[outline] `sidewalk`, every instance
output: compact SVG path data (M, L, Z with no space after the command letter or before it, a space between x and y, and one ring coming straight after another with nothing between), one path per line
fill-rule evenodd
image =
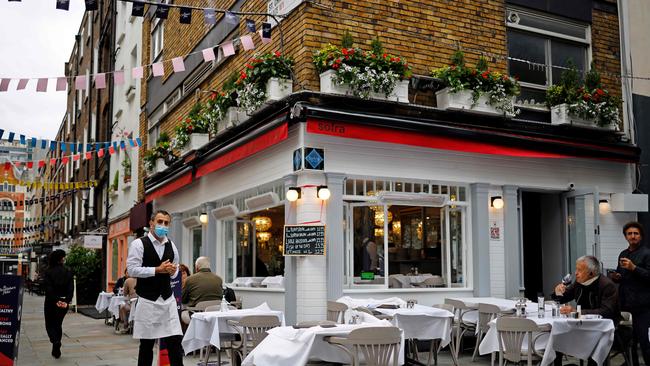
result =
M106 326L103 319L93 319L78 313L70 312L66 315L63 326L62 355L60 359L54 359L51 355L51 345L47 336L43 315L43 305L44 297L24 293L18 363L19 366L72 365L87 366L126 366L137 365L138 341L133 339L131 335L118 335L114 333L114 327ZM198 356L185 356L185 365L196 365L198 361Z

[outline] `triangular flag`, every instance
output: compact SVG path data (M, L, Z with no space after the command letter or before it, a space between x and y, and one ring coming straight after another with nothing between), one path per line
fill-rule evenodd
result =
M140 138L139 137L135 139L136 143L136 146L142 146L142 143Z
M56 3L56 9L65 10L69 10L69 0L57 0Z
M124 140L121 140L120 143L120 147L123 151L124 150L126 149L126 145Z
M214 9L213 9L208 8L204 9L204 19L205 23L211 25L216 24L216 14Z
M67 88L67 78L65 77L59 77L57 78L56 87L56 91L65 91Z
M13 132L9 132L8 142L11 143L13 142L15 135L15 133Z
M153 76L157 77L158 76L163 76L164 74L164 66L163 62L157 62L152 65L152 68Z
M81 154L77 154L73 155L73 161L78 161L80 158Z
M117 150L118 148L118 143L117 141L113 141L112 144L114 150Z
M214 49L212 48L208 48L203 50L202 51L204 62L208 62L213 61L217 58L215 56Z
M48 83L48 79L46 78L39 78L37 82L36 92L46 92L47 90Z
M86 89L86 76L84 75L79 75L75 77L75 89L77 90Z
M229 11L225 11L225 17L226 23L234 25L236 25L239 23L238 16L233 13L234 12Z
M57 148L57 142L55 141L51 141L50 144L50 150L56 150Z
M251 50L255 48L255 46L251 36L249 35L245 35L240 37L240 40L245 51L246 50Z
M95 75L95 80L94 78L95 83L95 87L98 89L102 89L106 88L106 74L104 73L99 73Z
M256 32L256 28L255 21L251 19L246 19L246 27L248 31L249 32L254 33Z
M67 149L67 144L65 142L61 142L60 145L62 153L63 151L64 153Z
M109 151L110 155L113 155L115 153L115 149L112 145L110 148L109 146Z
M28 163L27 161L27 167L28 169L32 169L34 164L34 162L33 161L29 161Z
M184 7L180 7L179 23L184 24L191 24L192 10L191 8Z
M144 10L145 4L140 1L134 0L132 3L132 10L131 15L133 16L137 16L142 17L144 14Z
M175 57L177 58L173 58L172 61L173 71L176 73L185 71L185 67L184 62L182 57Z
M34 137L32 137L31 140L31 147L36 147L36 142L38 140Z
M19 80L16 91L17 90L24 90L26 87L28 83L29 79L19 79Z
M97 0L85 0L86 10L87 11L93 11L98 9L98 5Z
M70 143L70 148L72 149L70 149L73 154L76 154L77 150L77 144L75 143Z
M50 158L50 165L55 165L56 163L57 158L56 160L56 158L52 158L51 160Z
M63 157L62 157L61 161L63 165L67 164L69 161L69 156L65 156Z
M123 85L125 80L124 77L124 71L115 71L113 75L115 85Z
M228 57L234 55L235 53L234 46L232 40L221 45L224 57Z
M104 155L104 149L102 148L103 149L99 149L97 153L98 158L99 157L103 157Z
M137 66L132 69L132 78L135 79L142 79L143 77L144 71L142 66Z
M272 27L271 23L264 22L263 24L262 22L262 34L261 36L263 43L268 43L271 41L272 35Z
M25 135L21 134L19 136L20 143L21 145L25 145L26 143L26 139Z
M0 78L0 92L6 92L8 89L11 79L6 78L2 78L1 80Z
M168 19L169 7L168 5L159 4L156 9L155 12L155 16L160 19Z
M128 140L131 147L135 147L135 144L133 139L131 138L128 139ZM1 139L1 134L0 137Z
M0 140L1 140L4 133L4 129L0 129Z
M48 144L48 140L44 139L42 140L41 141L41 149L46 149Z
M85 154L85 160L90 160L92 157L92 153L91 151L87 151Z
M38 162L38 166L39 168L43 168L45 165L45 161L43 160L39 160Z

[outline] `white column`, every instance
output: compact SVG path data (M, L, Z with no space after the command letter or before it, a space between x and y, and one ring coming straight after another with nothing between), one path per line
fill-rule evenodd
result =
M325 256L305 256L296 258L296 275L297 321L316 320L326 319L327 285L327 262ZM296 205L296 224L315 222L325 224L326 218L325 205L316 197L317 191L316 187L305 187L310 186L324 185L326 180L323 173L304 172L298 176L297 185L302 188L302 194Z

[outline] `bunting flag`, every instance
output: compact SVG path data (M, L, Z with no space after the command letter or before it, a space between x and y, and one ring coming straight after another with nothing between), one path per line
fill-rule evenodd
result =
M192 12L191 8L181 7L179 13L180 13L179 18L179 22L182 24L191 24Z
M256 26L254 21L250 19L246 19L246 29L251 33L255 33L256 31Z
M211 25L216 24L216 14L214 10L212 9L204 9L204 20L206 24Z
M156 9L155 12L155 16L160 19L167 19L168 17L169 9L169 5L159 4Z
M140 1L135 0L135 1L132 2L132 11L131 15L134 16L141 17L145 14L144 13L145 4Z
M96 0L85 0L86 11L93 11L98 9L98 1Z
M176 73L185 71L185 65L182 57L175 57L177 58L173 58L172 61L173 71Z
M255 48L255 46L251 36L249 35L245 35L240 37L240 40L245 51L246 50L251 50Z
M69 11L69 0L57 0L56 3L56 9Z

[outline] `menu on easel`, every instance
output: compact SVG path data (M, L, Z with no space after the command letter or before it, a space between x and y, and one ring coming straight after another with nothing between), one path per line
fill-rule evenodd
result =
M325 255L325 225L284 225L284 245L283 254L286 256L320 256Z
M17 363L21 316L23 295L23 280L21 276L9 275L0 275L0 366L12 366Z

